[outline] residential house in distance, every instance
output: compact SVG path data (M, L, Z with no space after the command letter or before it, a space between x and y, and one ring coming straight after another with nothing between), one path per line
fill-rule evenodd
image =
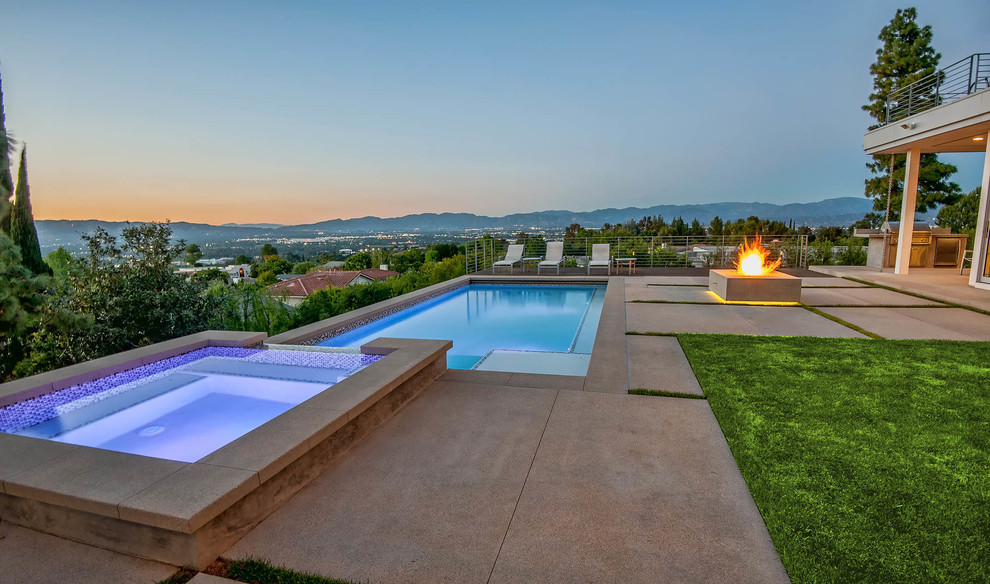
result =
M309 295L315 292L329 287L340 288L357 284L365 284L386 279L399 274L397 272L374 268L369 269L348 271L340 270L316 271L284 281L273 284L267 289L275 296L283 298L283 302L291 306L296 306Z

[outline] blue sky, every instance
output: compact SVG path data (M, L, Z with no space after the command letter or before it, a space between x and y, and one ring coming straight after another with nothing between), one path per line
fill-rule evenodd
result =
M838 196L861 196L867 174L861 139L870 119L860 108L872 88L869 73L880 29L902 4L887 2L778 3L666 2L559 3L115 2L3 2L0 6L0 52L8 129L28 143L33 205L38 218L165 220L303 223L338 217L456 211L501 215L513 212L726 201L803 202ZM932 25L943 66L987 47L990 3L962 1L917 3L920 23ZM982 154L944 156L961 167L956 179L967 192L980 182Z

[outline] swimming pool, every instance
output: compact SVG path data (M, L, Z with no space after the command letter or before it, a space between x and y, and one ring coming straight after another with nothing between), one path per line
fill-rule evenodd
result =
M209 347L0 408L0 432L183 462L194 462L322 392L381 357L353 352L293 351Z
M605 286L585 285L530 285L470 284L324 340L318 345L340 347L356 347L380 337L453 340L453 347L447 354L448 368L578 375L586 374L604 300Z

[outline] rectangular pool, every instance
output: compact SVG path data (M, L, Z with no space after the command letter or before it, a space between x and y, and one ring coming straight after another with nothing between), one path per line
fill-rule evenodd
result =
M453 340L453 347L447 354L448 368L578 375L586 375L604 300L605 286L585 285L536 285L470 284L324 340L318 345L340 347L356 347L380 337Z

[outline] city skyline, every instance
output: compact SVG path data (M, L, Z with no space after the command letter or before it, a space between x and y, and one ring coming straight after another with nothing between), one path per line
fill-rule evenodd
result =
M8 130L30 147L30 178L35 218L303 224L329 219L453 211L499 216L516 212L742 201L783 204L862 195L866 169L861 137L872 120L858 108L868 100L877 34L901 5L890 2L800 6L784 3L757 9L722 3L693 6L565 4L466 6L458 4L401 5L260 5L173 3L168 10L106 2L82 4L7 5L0 26L0 58ZM987 48L978 44L990 7L977 2L917 3L920 25L932 24L942 66ZM983 161L977 154L942 155L961 169L954 179L967 192L978 184Z

